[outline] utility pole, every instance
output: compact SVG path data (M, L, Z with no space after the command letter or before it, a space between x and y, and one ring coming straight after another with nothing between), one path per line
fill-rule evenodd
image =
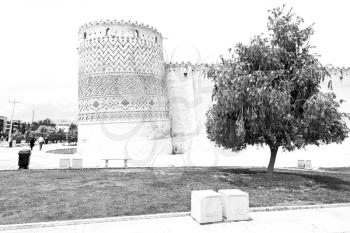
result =
M11 137L13 124L14 112L15 107L16 103L20 103L19 101L15 100L11 101L13 100L9 100L9 102L13 104L12 114L11 118L11 122L9 132L8 140L10 143Z

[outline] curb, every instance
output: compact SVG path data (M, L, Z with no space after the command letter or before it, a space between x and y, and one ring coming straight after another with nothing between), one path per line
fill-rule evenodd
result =
M117 222L122 221L129 221L147 219L169 218L180 217L186 217L191 215L191 212L176 212L172 213L152 214L148 215L124 216L119 217L97 218L92 219L72 220L64 221L44 222L32 223L18 224L4 225L0 225L0 231L18 230L38 228L53 227L90 224L99 223ZM261 212L278 211L299 210L316 209L331 208L346 207L350 207L350 203L338 203L336 204L325 204L313 205L291 206L283 206L261 207L255 207L249 208L249 212Z
M124 216L117 217L97 218L90 219L68 220L64 221L44 222L30 223L20 224L0 225L0 231L16 230L29 229L37 228L52 227L66 226L75 225L81 225L99 223L117 222L122 221L127 221L147 219L170 218L175 217L179 217L190 216L190 212L178 212L176 213L153 214L147 215Z
M350 203L338 203L334 204L322 204L310 205L292 206L280 206L262 207L255 207L249 208L249 211L252 212L261 212L278 211L297 210L317 209L329 208L346 207L350 207Z

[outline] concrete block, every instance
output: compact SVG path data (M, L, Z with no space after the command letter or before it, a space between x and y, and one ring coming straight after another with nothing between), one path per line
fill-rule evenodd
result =
M223 215L226 219L228 221L232 221L249 220L249 197L248 193L242 191L237 189L227 189L225 190L219 190L218 193L221 194L222 199L222 205Z
M312 169L312 164L311 160L305 160L305 169Z
M59 168L63 169L67 169L70 168L70 159L60 159L59 162Z
M196 191L192 191L191 196L191 215L195 220L201 224L208 223L218 222L222 221L222 210L221 195L211 190L200 190Z
M82 159L72 159L72 168L75 169L81 169L82 167Z
M298 168L305 168L305 161L303 160L298 160Z

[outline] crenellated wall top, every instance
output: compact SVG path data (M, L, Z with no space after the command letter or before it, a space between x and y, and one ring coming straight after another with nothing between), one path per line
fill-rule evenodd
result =
M112 20L107 20L103 21L98 21L87 23L81 26L78 33L80 42L84 40L89 39L102 38L108 36L114 38L114 37L129 38L137 38L146 40L151 41L157 43L161 43L163 38L160 32L157 31L157 29L151 26L136 22L126 21L120 20L122 21Z
M166 63L165 65L166 71L171 72L171 71L175 72L178 71L182 71L190 69L194 72L195 71L202 71L208 68L210 66L207 64L199 63L183 62L179 63L177 62L175 63Z

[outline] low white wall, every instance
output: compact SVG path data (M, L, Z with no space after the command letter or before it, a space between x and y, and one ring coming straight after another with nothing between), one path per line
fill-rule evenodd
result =
M106 158L129 158L134 160L135 165L143 166L147 166L149 157L160 153L163 154L171 154L171 139L169 133L169 121L161 121L159 122L145 122L117 123L101 124L79 125L78 155L85 159L91 160L94 159L100 160Z

